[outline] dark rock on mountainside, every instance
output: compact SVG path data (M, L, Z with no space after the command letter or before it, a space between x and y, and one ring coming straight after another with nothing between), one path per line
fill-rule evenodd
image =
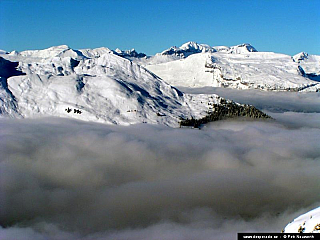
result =
M184 49L179 49L176 47L171 47L170 49L166 50L161 53L163 55L174 55L182 57L186 57L193 54L199 53L203 52L199 49L193 49L195 48L188 49L182 50Z
M18 62L12 62L0 57L0 114L6 114L9 112L13 112L18 114L17 107L17 103L14 96L10 90L9 91L7 80L8 78L14 76L24 75L26 74L22 72L17 69L17 68L19 64Z
M142 53L138 53L135 49L129 50L125 50L125 51L118 49L117 48L114 52L118 55L125 58L143 58L147 56L146 54Z
M8 78L12 76L26 75L22 72L18 70L17 69L17 68L19 64L18 62L12 62L5 59L1 57L0 58L0 77L7 79Z
M8 94L12 95L11 91L8 88L7 80L9 77L23 75L27 75L21 71L17 70L17 68L19 64L18 62L12 62L0 57L0 88L2 87Z

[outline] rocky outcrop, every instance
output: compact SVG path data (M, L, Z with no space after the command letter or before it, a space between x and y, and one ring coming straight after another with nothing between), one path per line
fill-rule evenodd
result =
M26 74L16 69L18 68L19 63L17 62L12 62L0 57L0 114L3 115L11 114L12 115L19 115L17 109L17 104L15 99L11 91L9 90L7 80L9 77L14 76L24 75Z
M12 76L26 75L25 74L25 73L20 72L22 71L17 70L17 68L19 64L18 62L12 62L7 60L2 57L0 57L0 77L7 79L8 78Z

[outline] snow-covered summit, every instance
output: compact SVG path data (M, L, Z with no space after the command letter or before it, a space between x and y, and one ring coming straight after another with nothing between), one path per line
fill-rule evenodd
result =
M312 210L296 218L284 228L284 232L287 233L320 233L320 207L317 208Z

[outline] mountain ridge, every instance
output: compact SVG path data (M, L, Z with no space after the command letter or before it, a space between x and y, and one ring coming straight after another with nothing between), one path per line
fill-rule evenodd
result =
M159 53L161 55L174 55L183 58L185 58L193 54L200 53L205 53L224 52L232 54L236 54L250 52L257 52L257 51L251 44L245 43L229 47L225 46L212 47L206 44L199 44L196 42L190 41L188 42L183 44L179 47L174 46Z
M69 117L83 120L125 125L141 123L162 124L178 128L181 119L194 118L198 119L206 116L212 104L221 104L221 98L214 94L209 95L203 94L195 95L183 93L165 82L149 70L107 48L102 48L91 50L73 50L66 45L62 45L42 50L34 50L11 54L1 54L3 60L8 64L13 64L20 74L11 74L2 76L2 102L3 115L16 116L11 113L16 112L20 117L31 118L46 116Z

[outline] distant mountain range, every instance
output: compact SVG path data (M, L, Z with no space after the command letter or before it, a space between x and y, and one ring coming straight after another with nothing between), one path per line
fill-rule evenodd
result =
M264 90L303 91L319 91L320 85L318 80L320 73L320 56L301 53L292 57L288 55L265 52L259 52L249 44L243 44L231 47L222 46L214 47L189 41L180 47L172 47L154 56L147 56L134 50L123 51L119 49L113 50L104 47L93 49L72 49L66 45L57 46L42 50L14 51L10 52L0 51L0 115L11 117L39 117L45 116L70 117L83 120L126 125L140 123L162 124L175 127L182 123L190 123L194 120L205 119L220 119L227 116L240 116L261 117L265 116L247 106L233 103L216 95L198 94L185 94L178 90L177 86L192 87L215 86L243 89L256 88ZM220 108L220 115L211 115Z
M257 52L257 51L254 47L249 44L243 44L231 47L224 46L210 47L209 45L203 44L199 44L195 42L188 42L179 47L174 46L162 52L161 51L161 55L174 55L185 58L193 54L200 53L206 53L223 52L233 54L238 54L250 52Z
M172 47L154 56L144 59L131 59L138 62L173 86L194 87L203 87L207 86L222 87L241 89L254 89L284 91L319 91L320 87L320 56L314 55L309 55L303 52L293 56L289 56L284 54L269 52L258 52L254 47L249 44L245 44L229 47L223 46L213 47L203 44L198 44L194 42L189 42L179 47Z

